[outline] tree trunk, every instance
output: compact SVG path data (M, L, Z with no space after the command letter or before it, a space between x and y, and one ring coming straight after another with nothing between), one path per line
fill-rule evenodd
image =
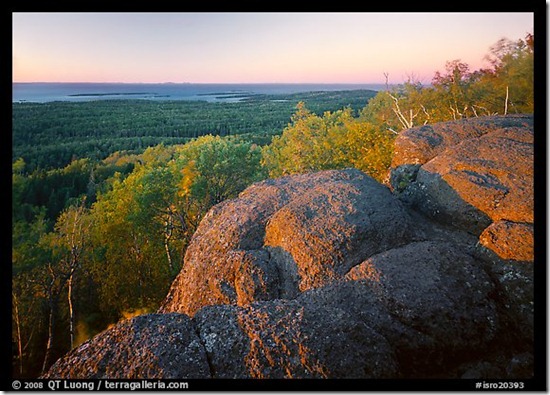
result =
M49 304L49 313L48 334L48 338L45 355L42 368L42 373L44 375L49 367L49 362L51 358L51 354L53 346L54 329L55 321L55 317L54 310L55 304L54 300L50 297Z
M72 294L73 286L72 288L74 272L70 274L67 284L68 286L68 295L69 317L69 321L70 343L70 349L72 350L74 346L74 323L75 319L74 316L74 312L72 298Z
M14 307L15 317L15 321L17 333L18 347L19 369L19 374L22 375L23 373L23 366L22 343L20 325L18 303L16 295L12 293L13 297Z
M392 109L402 126L403 130L409 129L414 126L414 120L417 116L419 112L413 113L412 109L409 110L409 119L403 114L399 105L399 99L393 95L388 92L388 95L392 98L394 102L394 106Z
M508 109L509 93L509 88L510 87L506 86L506 93L505 102L504 115L507 115Z
M172 221L170 213L165 223L164 245L164 246L169 266L170 274L174 271L172 258L171 255L169 245L170 240L172 236Z

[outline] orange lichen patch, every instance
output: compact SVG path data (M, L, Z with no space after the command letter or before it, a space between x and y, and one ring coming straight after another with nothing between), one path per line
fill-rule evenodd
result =
M480 244L497 254L500 258L508 260L525 261L534 261L534 239L533 224L519 223L508 221L499 221L492 224L482 232L479 238Z
M373 281L377 283L381 283L380 282L381 273L369 259L361 264L351 269L346 276L347 279L352 280L368 280Z
M253 314L249 306L244 312L239 312L237 317L239 325L243 330L245 334L249 337L250 343L250 350L245 358L245 362L252 378L266 378L262 370L262 366L261 359L266 359L270 366L274 366L275 361L271 354L270 350L265 346L261 335L261 331L267 329L269 318L266 313L254 312Z
M254 301L255 292L255 284L252 275L253 268L248 264L244 263L239 269L239 272L237 276L236 288L237 298L237 304L241 306L248 305ZM265 285L262 280L261 285L265 289Z
M303 366L309 371L315 373L315 375L324 378L329 378L329 373L325 366L322 365L318 359L313 356L311 350L307 347L301 343L298 346L298 354L300 357L300 361Z

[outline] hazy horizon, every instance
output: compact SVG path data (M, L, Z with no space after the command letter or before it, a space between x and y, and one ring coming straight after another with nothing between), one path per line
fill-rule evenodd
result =
M174 100L200 100L230 102L257 95L284 95L305 92L330 91L351 91L360 90L379 91L385 89L386 84L374 83L367 84L313 83L178 83L171 82L152 83L61 82L12 82L12 102L28 102L77 101L121 99Z

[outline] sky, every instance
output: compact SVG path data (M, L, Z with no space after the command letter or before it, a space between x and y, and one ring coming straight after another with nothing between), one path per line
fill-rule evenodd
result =
M429 83L435 72L444 70L446 61L457 59L469 64L472 71L488 65L484 59L491 46L503 37L516 40L534 31L533 13L367 13L347 13L13 13L12 57L14 82L134 82L151 83L174 82L209 83L380 83L385 81L384 73L388 73L390 83L400 83L412 76L424 83Z

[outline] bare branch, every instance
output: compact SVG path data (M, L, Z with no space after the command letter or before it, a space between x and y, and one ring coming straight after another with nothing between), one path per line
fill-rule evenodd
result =
M426 118L423 124L424 125L428 124L431 118L430 114L429 114L424 106L424 105L420 104L422 110L426 116Z
M496 115L498 113L492 113L485 107L478 105L473 105L472 108L474 109L474 113L476 113L475 110L476 107L480 109L485 111L488 116L492 115Z
M395 107L391 110L397 115L398 119L402 125L404 130L407 129L411 128L413 125L413 120L416 115L413 116L412 111L411 109L410 112L410 120L407 120L405 116L403 114L399 106L399 99L388 92L388 94L393 100L395 104Z

